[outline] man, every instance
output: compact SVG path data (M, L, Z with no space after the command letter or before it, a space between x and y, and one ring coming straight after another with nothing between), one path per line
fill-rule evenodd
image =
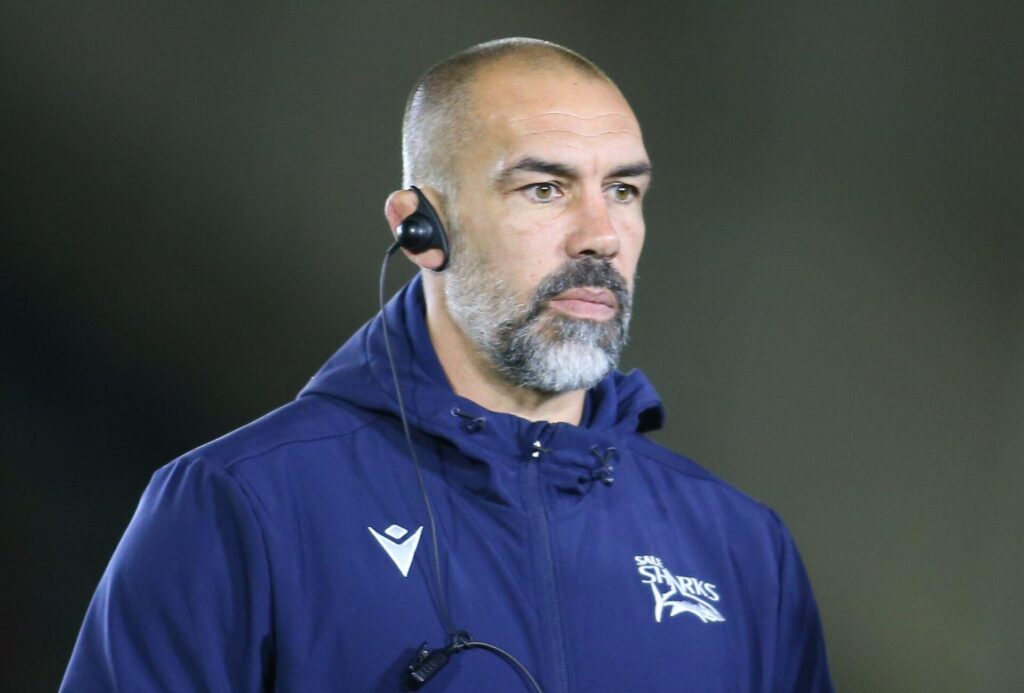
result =
M451 659L428 683L437 690L654 691L831 691L817 610L794 544L779 519L768 509L641 435L661 425L661 404L643 374L613 371L628 330L635 272L644 237L642 203L652 172L635 116L616 86L593 64L564 48L533 40L511 39L476 46L435 67L416 85L407 107L403 153L407 187L388 197L385 213L392 230L432 207L449 234L450 257L439 247L406 255L424 270L379 315L348 342L289 405L158 470L92 601L64 682L67 690L400 691L409 672L428 679L431 667Z

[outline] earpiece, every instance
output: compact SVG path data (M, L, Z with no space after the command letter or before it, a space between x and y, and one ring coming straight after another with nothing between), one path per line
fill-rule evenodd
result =
M447 267L449 259L448 239L442 223L434 208L424 194L415 186L411 186L411 190L415 192L419 200L417 209L400 223L396 230L397 243L402 248L414 254L418 254L433 249L441 250L444 258L441 265L433 271L441 272Z

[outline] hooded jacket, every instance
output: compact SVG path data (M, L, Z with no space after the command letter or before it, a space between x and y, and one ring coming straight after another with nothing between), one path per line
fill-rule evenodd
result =
M421 641L438 648L448 642L440 598L447 602L454 626L517 657L546 691L831 691L818 612L794 543L777 515L689 461L648 440L643 434L660 426L664 415L656 393L641 372L612 373L588 393L581 425L538 423L487 410L452 393L428 336L421 282L416 278L385 307L409 428L436 520L436 558L423 492L404 436L379 315L351 337L290 404L157 470L92 599L61 689L69 691L396 691ZM426 685L433 691L528 691L520 672L487 651L474 648L460 653Z

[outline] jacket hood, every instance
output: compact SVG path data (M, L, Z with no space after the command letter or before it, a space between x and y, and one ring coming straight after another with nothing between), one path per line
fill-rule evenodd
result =
M383 307L407 417L411 427L458 441L459 447L466 448L464 431L474 433L469 447L483 446L489 452L512 445L509 453L522 450L522 440L534 434L535 424L510 414L492 412L454 393L440 364L427 330L425 304L421 277L417 275ZM399 408L386 351L382 316L378 314L349 339L325 364L300 393L300 397L316 395L339 399L363 409L399 416ZM641 372L635 370L625 374L614 370L588 392L581 425L555 424L565 436L584 436L592 444L614 445L615 440L632 433L657 430L663 423L662 405L653 387Z

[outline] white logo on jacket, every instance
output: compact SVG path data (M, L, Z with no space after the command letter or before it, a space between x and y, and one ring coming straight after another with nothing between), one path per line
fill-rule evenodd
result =
M392 524L384 530L384 536L368 526L369 531L396 565L404 577L407 577L421 536L422 526L416 529L414 533L407 539L400 541L408 534L408 530L396 524Z
M645 555L634 557L639 573L643 578L642 583L650 585L655 602L654 617L656 622L661 622L665 610L668 609L670 617L683 613L693 614L704 623L715 622L724 622L725 618L711 602L720 602L720 597L716 585L693 577L675 575L665 568L660 557Z

